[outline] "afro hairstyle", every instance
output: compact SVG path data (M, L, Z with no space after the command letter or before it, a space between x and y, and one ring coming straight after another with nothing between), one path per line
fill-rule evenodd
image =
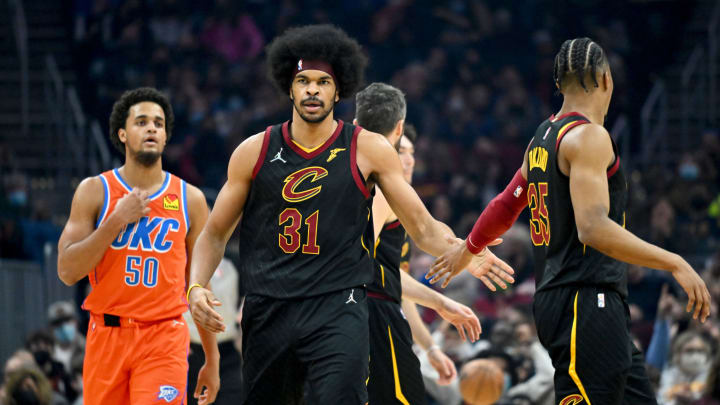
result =
M170 140L174 123L174 114L169 99L166 95L154 88L148 87L143 87L126 91L122 95L119 100L114 103L110 118L109 126L110 128L109 136L113 145L121 154L125 155L125 144L119 139L118 130L125 127L130 108L135 105L142 102L152 102L158 104L163 110L165 117L165 126L167 142Z
M270 68L269 76L277 87L285 94L290 90L293 78L293 72L300 59L311 60L320 60L330 64L334 72L339 98L346 98L352 96L363 82L365 68L367 64L367 59L357 41L351 38L341 29L331 25L312 25L290 28L272 42L267 49L267 63Z

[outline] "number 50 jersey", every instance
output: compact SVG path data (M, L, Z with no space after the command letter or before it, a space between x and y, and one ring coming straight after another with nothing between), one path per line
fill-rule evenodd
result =
M560 171L557 162L557 153L563 138L568 131L577 126L590 123L588 119L577 113L570 113L557 117L551 117L539 126L531 142L528 153L528 188L527 193L530 212L530 230L534 253L535 273L537 291L565 285L587 285L602 286L616 290L623 296L627 296L626 264L616 260L582 244L578 238L575 216L570 194L569 178ZM608 187L610 200L609 218L621 225L625 226L625 210L627 198L627 186L623 171L620 167L620 158L614 142L615 160L607 170Z
M185 240L189 224L185 181L164 171L165 179L161 188L150 196L149 213L137 222L126 225L107 249L102 259L88 275L92 289L82 308L96 314L104 313L146 321L165 319L181 315L187 308L184 292L187 257ZM99 174L104 190L104 203L96 224L97 228L110 216L119 200L133 190L122 178L118 169Z
M265 131L262 150L254 169L252 183L240 225L241 286L244 293L279 298L308 297L367 284L372 280L372 262L367 248L372 246L372 228L368 227L372 200L356 164L357 138L361 128L338 120L336 129L326 142L313 150L303 148L291 139L289 122L269 127Z

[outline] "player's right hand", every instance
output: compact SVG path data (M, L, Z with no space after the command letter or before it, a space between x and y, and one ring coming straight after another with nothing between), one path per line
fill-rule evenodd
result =
M480 321L470 308L451 299L443 296L442 305L435 311L444 319L454 325L463 341L469 338L471 342L477 341L482 331Z
M149 197L149 193L138 188L134 188L131 192L120 198L113 211L112 215L124 224L128 224L136 222L142 217L150 212L148 205L150 201Z
M688 303L686 308L686 312L693 312L693 319L697 320L699 315L701 323L705 322L710 313L711 297L706 285L702 279L688 263L681 257L677 255L677 262L675 267L671 273L676 280L688 295Z
M223 332L226 328L222 316L212 308L223 304L215 298L213 293L209 290L201 287L195 287L190 291L189 300L190 309L193 319L197 325L210 332L215 333Z

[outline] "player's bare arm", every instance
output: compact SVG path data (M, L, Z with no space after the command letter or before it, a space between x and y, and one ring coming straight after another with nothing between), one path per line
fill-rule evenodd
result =
M438 373L438 377L437 381L439 385L449 385L457 375L457 370L453 362L441 349L438 345L436 345L430 332L421 318L415 303L407 300L403 299L401 304L402 310L406 317L411 330L413 341L417 343L426 353L429 362Z
M377 189L373 198L372 214L374 230L374 240L377 240L385 224L394 219L394 214L390 208L381 190Z
M686 261L681 257L640 239L608 217L610 203L606 170L614 158L612 144L608 132L600 125L590 124L577 127L568 132L560 146L558 157L559 167L570 179L570 191L579 238L581 242L615 259L628 263L670 272L689 296L686 310L690 313L694 309L693 317L704 322L710 313L710 295L704 282Z
M494 198L478 219L471 233L466 239L464 244L456 246L437 259L426 277L433 284L446 277L442 287L446 287L452 279L469 266L472 261L480 259L483 265L470 269L471 273L478 278L492 291L496 291L495 285L506 288L504 281L512 282L501 273L491 272L492 267L491 263L497 262L503 268L502 260L498 259L489 251L488 246L495 246L503 241L497 237L503 234L513 225L521 211L527 206L526 189L528 173L527 160L528 152L530 148L530 143L526 149L521 167L503 192ZM483 237L481 241L473 241L472 236L476 233L482 233ZM497 218L494 212L500 208L503 219ZM475 248L475 253L470 249ZM485 255L490 255L486 260ZM488 244L483 244L485 240Z
M454 325L463 340L467 337L473 342L479 339L479 336L482 332L481 324L477 317L470 308L455 301L422 284L404 271L401 272L402 297L403 302L408 301L415 303L434 310L444 319Z
M361 172L368 175L368 180L380 187L391 208L419 248L433 255L440 255L455 244L454 234L450 228L432 217L414 190L404 178L401 164L396 151L382 135L364 130L358 135L357 162Z
M98 177L89 177L80 183L73 198L70 215L58 243L58 277L68 286L73 285L87 275L99 263L108 247L125 225L137 221L150 210L147 206L149 202L148 193L137 188L119 200L111 215L96 229L95 226L103 204L104 193L101 181Z
M202 405L214 402L220 387L220 381L219 368L220 356L215 335L201 327L197 327L198 333L200 337L204 353L205 363L201 368L198 374L196 386L194 390L194 396ZM189 280L190 264L192 260L192 254L197 238L207 221L209 212L205 198L202 192L197 187L187 184L187 194L190 226L186 238L187 262L185 279Z
M216 333L225 329L222 317L211 307L221 305L209 290L204 288L219 264L224 254L226 245L239 220L248 196L252 180L253 169L262 149L263 133L252 136L241 143L232 154L228 167L228 179L220 191L206 223L199 235L194 248L190 271L188 300L193 318L197 324L209 331Z

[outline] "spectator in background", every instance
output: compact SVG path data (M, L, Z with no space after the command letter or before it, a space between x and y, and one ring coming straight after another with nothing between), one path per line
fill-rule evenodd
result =
M77 393L73 390L70 377L61 363L53 359L52 354L55 344L53 336L44 331L37 331L30 334L26 340L25 348L31 352L39 370L44 373L49 381L53 391L62 397L73 400L77 397Z
M660 385L657 396L658 402L663 405L686 405L700 398L704 391L710 364L711 346L703 335L694 331L687 331L677 336L673 345L672 364L664 370L661 375Z
M511 387L506 394L507 398L512 399L518 397L526 398L536 405L552 405L554 399L553 390L553 381L554 371L551 358L538 339L533 320L525 319L515 324L513 345L510 352L523 364L529 360L533 374L519 376L521 382Z
M720 351L718 351L711 366L703 395L700 399L692 403L692 405L720 405Z
M9 374L6 389L6 396L4 405L53 405L68 404L60 400L54 400L52 390L48 380L42 372L35 367L22 368Z
M71 373L72 369L71 365L74 358L83 356L85 345L85 339L78 331L78 320L77 313L73 304L69 301L57 301L49 306L48 311L48 319L49 325L55 338L55 343L52 355L53 359L61 363L64 367L67 373Z

